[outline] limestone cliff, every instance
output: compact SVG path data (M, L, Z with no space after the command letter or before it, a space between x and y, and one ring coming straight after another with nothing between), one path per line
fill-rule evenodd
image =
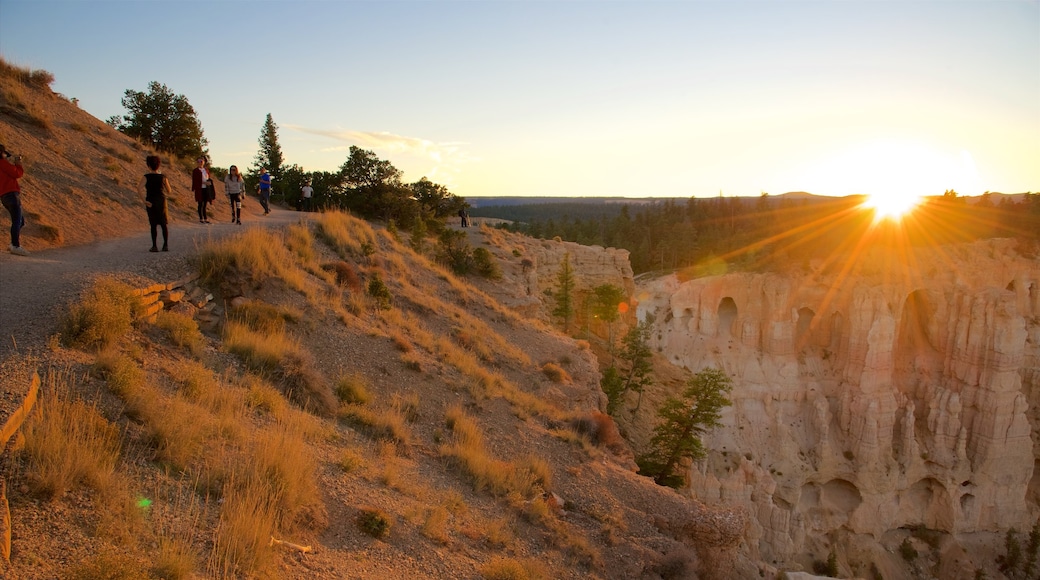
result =
M915 252L896 262L879 251L863 258L857 273L735 273L682 282L673 275L641 285L638 314L656 316L655 347L673 363L694 371L713 365L724 369L734 378L733 402L720 429L706 442L713 453L692 470L693 488L700 499L749 505L757 515L749 540L753 559L782 562L805 551L807 539L843 530L879 538L889 529L918 525L953 533L1030 527L1036 518L1039 478L1033 478L1039 446L1033 444L1040 427L1035 409L1040 393L1040 260L1018 256L1013 240L992 240L959 247Z
M746 505L755 515L747 543L754 560L783 564L844 533L880 540L886 532L902 527L922 526L952 534L1029 528L1037 518L1040 476L1034 476L1040 445L1035 445L1040 427L1040 259L1021 255L1014 240L990 240L961 246L914 250L893 258L891 250L878 249L831 273L815 262L802 272L783 274L736 273L684 281L673 275L639 284L637 316L655 315L654 348L671 362L694 372L710 365L722 368L734 378L733 404L724 415L724 425L705 441L712 454L692 469L692 490L703 501ZM652 422L650 410L631 423Z

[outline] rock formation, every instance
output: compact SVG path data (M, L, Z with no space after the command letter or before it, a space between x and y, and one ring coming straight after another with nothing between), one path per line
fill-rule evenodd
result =
M1034 476L1040 445L1034 445L1040 428L1040 259L1021 256L1013 240L991 240L950 248L912 250L897 259L878 248L845 272L828 273L817 263L808 272L755 274L737 273L683 281L672 275L639 285L637 316L655 315L654 347L671 362L694 372L709 366L721 367L734 378L733 406L727 409L723 425L705 441L712 454L691 470L694 494L707 503L722 502L749 507L754 515L747 540L751 558L780 565L810 551L822 539L846 532L879 540L887 531L916 525L952 534L1029 528L1037 519L1040 476ZM653 420L649 414L632 422Z

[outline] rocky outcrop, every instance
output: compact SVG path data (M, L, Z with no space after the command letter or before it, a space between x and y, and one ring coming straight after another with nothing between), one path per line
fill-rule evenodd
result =
M694 371L711 366L722 368L734 378L733 405L726 410L724 424L706 442L713 453L692 469L692 487L701 500L749 506L755 515L748 536L752 558L780 564L806 552L813 540L848 532L878 539L889 530L918 525L952 534L1029 528L1036 519L1040 476L1033 478L1040 447L1033 442L1040 430L1036 408L1040 398L1040 259L1020 256L1011 240L991 240L958 247L910 251L898 258L881 249L864 256L848 272L826 273L818 266L796 274L732 274L682 281L672 275L640 285L637 316L655 315L654 347L672 363ZM649 414L632 422L653 420Z
M487 245L501 265L503 280L493 285L481 286L501 303L532 318L549 321L557 304L555 294L559 288L559 276L565 257L569 262L573 275L574 287L572 296L575 316L571 328L579 328L590 322L594 331L606 336L607 330L595 328L596 322L588 320L583 307L585 300L597 286L610 284L621 288L627 297L634 294L633 274L627 250L584 245L556 240L542 240L482 226L480 237L470 237L475 242Z

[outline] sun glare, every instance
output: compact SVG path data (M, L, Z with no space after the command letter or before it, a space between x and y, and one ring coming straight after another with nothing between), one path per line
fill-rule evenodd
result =
M962 193L969 193L977 189L978 175L970 155L963 151L959 155L941 151L921 142L892 139L877 139L853 146L817 160L815 164L808 167L802 178L808 191L830 195L866 194L867 198L863 206L874 210L875 222L886 219L899 220L914 208L926 195L939 195L947 189L954 189Z
M875 221L879 221L883 219L891 219L897 221L910 212L920 203L921 199L920 195L894 193L875 193L868 195L862 206L873 210L875 215Z

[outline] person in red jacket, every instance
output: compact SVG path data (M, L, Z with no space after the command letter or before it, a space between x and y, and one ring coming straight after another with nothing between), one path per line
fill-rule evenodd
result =
M26 256L30 253L21 247L19 234L24 222L20 200L20 187L18 181L24 174L20 156L13 156L4 146L0 144L0 201L5 209L9 212L12 222L10 233L11 243L9 250L12 254Z

